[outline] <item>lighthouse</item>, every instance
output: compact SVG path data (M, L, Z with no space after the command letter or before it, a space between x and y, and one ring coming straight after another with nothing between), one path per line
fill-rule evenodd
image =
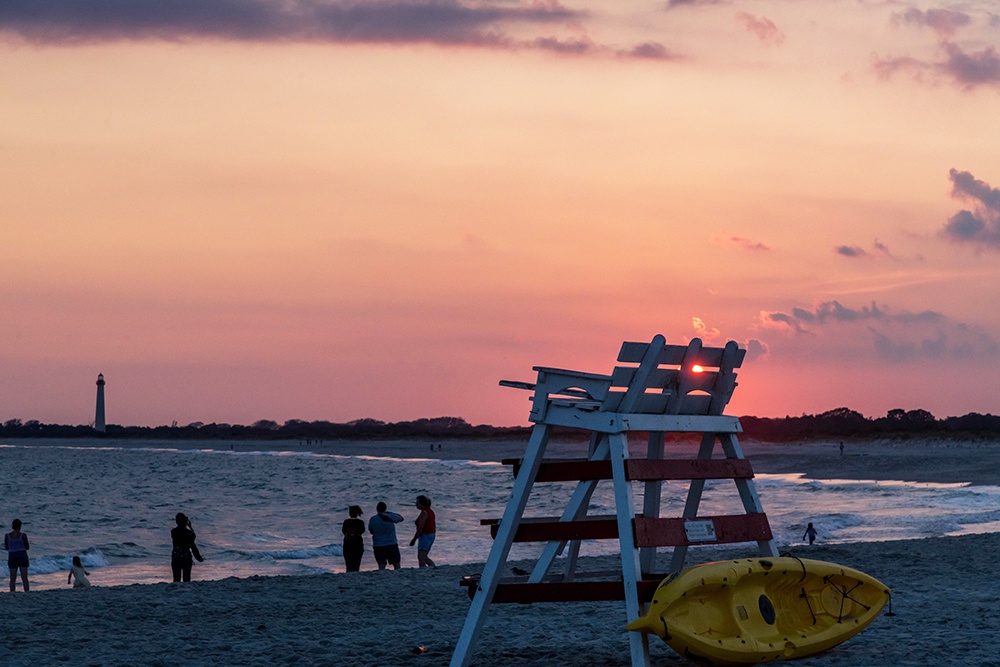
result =
M95 414L94 429L99 432L103 433L106 431L104 390L105 382L103 374L99 374L97 381L96 413Z

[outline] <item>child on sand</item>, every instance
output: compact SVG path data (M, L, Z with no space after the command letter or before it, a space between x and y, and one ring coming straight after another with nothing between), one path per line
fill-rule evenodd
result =
M79 588L90 587L91 585L87 575L91 574L83 568L82 562L79 556L74 556L72 560L72 566L69 572L68 583L73 583L74 588ZM75 576L75 582L73 581Z
M808 538L809 544L812 545L817 537L817 532L812 523L810 522L807 527L802 539Z

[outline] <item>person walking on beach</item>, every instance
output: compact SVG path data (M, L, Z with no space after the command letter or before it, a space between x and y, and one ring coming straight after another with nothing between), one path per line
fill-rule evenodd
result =
M68 583L73 583L75 588L83 588L92 586L87 575L91 574L84 569L80 556L73 556L72 562L72 566L69 572Z
M342 531L344 536L343 551L346 567L346 571L351 572L359 571L364 551L364 544L363 537L365 530L365 522L359 517L364 513L359 505L350 505L349 510L349 518L343 521Z
M804 541L808 537L809 546L813 544L817 536L817 532L814 527L812 522L809 522L803 537Z
M175 519L177 525L171 531L172 546L171 565L174 582L191 582L192 558L200 562L204 560L195 543L196 535L193 529L191 522L184 513L177 513Z
M24 592L30 591L28 576L29 561L27 552L30 547L27 535L21 531L22 522L18 519L14 519L11 526L12 530L4 536L4 547L8 552L8 564L10 572L10 592L15 592L17 575L18 571L20 572Z
M387 504L381 501L376 505L377 513L369 520L368 529L372 536L373 553L380 570L385 570L387 565L392 565L393 569L400 569L401 556L398 546L395 524L403 521L403 517L396 513L387 511Z
M423 494L416 497L416 506L420 513L415 521L416 531L410 542L410 546L418 545L418 563L420 568L427 567L436 567L434 561L429 558L429 552L436 536L436 518L431 506L431 499Z

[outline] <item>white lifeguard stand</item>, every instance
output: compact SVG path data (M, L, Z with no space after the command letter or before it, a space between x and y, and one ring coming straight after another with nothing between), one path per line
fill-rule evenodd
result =
M689 545L756 542L761 556L779 555L753 482L753 472L738 443L739 419L722 414L736 386L736 372L746 353L732 340L722 348L703 347L699 338L686 345L668 345L659 334L649 343L623 342L617 366L609 376L536 366L536 383L501 381L501 385L533 391L530 419L534 425L523 459L513 462L515 478L512 495L501 519L482 521L490 526L495 540L480 578L462 580L474 598L451 660L451 667L468 666L490 605L495 602L561 602L616 599L625 601L626 623L638 618L665 574L653 575L657 547L673 547L670 573L682 570ZM523 516L534 483L574 481L578 482L561 517L527 518ZM621 573L589 573L576 572L581 539L618 539L621 553ZM697 516L707 479L733 479L745 513L725 516ZM542 458L554 426L591 431L587 460ZM546 542L532 573L519 577L501 577L513 542ZM663 480L690 481L682 517L659 517ZM697 459L664 459L665 433L701 434ZM616 516L587 516L591 497L600 480L613 480ZM648 635L629 632L632 667L649 666ZM648 432L646 458L630 458L628 434L632 432ZM645 483L642 513L635 514L632 485L636 481ZM552 572L556 558L569 546L562 572ZM725 458L712 459L717 441Z

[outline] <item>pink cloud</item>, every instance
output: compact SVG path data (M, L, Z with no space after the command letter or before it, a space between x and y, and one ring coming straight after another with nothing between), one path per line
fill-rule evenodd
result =
M756 37L763 44L769 46L780 44L785 42L785 36L778 28L773 21L765 17L758 17L743 11L736 13L736 19L745 29Z

